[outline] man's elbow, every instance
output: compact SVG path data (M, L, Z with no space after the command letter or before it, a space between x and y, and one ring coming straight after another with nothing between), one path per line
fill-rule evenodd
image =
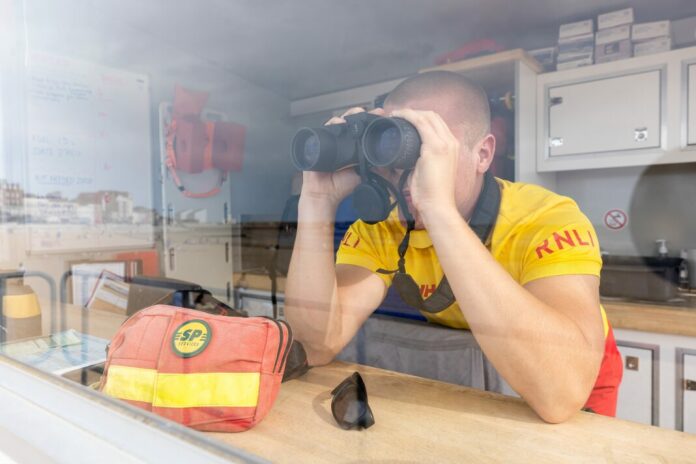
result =
M322 366L328 364L333 361L340 351L334 348L326 346L309 346L305 345L305 349L307 353L307 358L309 366L315 367Z
M557 424L562 423L568 420L578 412L581 408L581 406L569 403L567 404L556 404L552 406L547 406L540 408L535 408L535 412L539 415L541 419L550 424Z
M568 391L562 392L555 395L549 395L548 399L529 404L532 408L539 416L544 421L551 424L557 424L562 423L568 420L581 410L587 400L587 396L581 392L573 392Z

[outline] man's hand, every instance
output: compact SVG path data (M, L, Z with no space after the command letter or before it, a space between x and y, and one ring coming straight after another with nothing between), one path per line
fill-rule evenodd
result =
M420 212L433 208L452 208L456 210L455 190L460 144L441 117L437 113L430 111L421 111L409 109L399 109L392 112L390 116L404 118L415 126L419 133L422 142L420 157L416 163L409 187L413 205Z

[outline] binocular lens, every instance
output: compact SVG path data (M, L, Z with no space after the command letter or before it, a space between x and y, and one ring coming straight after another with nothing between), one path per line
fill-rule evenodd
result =
M363 147L367 160L373 165L379 167L390 167L400 169L408 169L413 167L420 153L420 138L415 127L405 120L400 118L380 118L375 120L366 128L363 138Z
M398 130L394 127L390 127L380 134L375 151L374 156L378 159L380 163L388 163L397 157L400 146L400 135Z
M320 164L322 145L320 141L320 137L313 130L304 128L298 131L293 141L292 154L292 159L296 167L301 170L317 170Z
M306 139L304 143L303 156L307 163L311 165L315 163L319 159L320 146L318 137L316 135L312 135Z

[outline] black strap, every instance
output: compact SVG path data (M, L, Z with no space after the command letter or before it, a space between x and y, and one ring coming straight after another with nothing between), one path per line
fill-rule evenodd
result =
M469 225L485 246L489 244L499 211L501 198L501 192L496 180L490 172L485 173L483 187L476 204ZM456 299L445 275L435 291L431 296L424 300L422 307L417 309L430 313L439 313L453 304ZM399 248L399 272L405 273L404 259L410 233L413 228L407 228L406 234ZM377 273L389 274L397 271L387 271L383 269L378 269Z

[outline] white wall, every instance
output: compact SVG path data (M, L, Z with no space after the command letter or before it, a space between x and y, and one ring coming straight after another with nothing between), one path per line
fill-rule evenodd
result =
M557 174L557 192L574 198L595 226L602 249L617 254L640 255L655 255L654 239L667 238L671 256L678 256L681 248L696 248L696 164L691 164L672 165L563 172ZM605 225L604 217L607 211L617 208L625 211L630 219L623 230L612 230Z

